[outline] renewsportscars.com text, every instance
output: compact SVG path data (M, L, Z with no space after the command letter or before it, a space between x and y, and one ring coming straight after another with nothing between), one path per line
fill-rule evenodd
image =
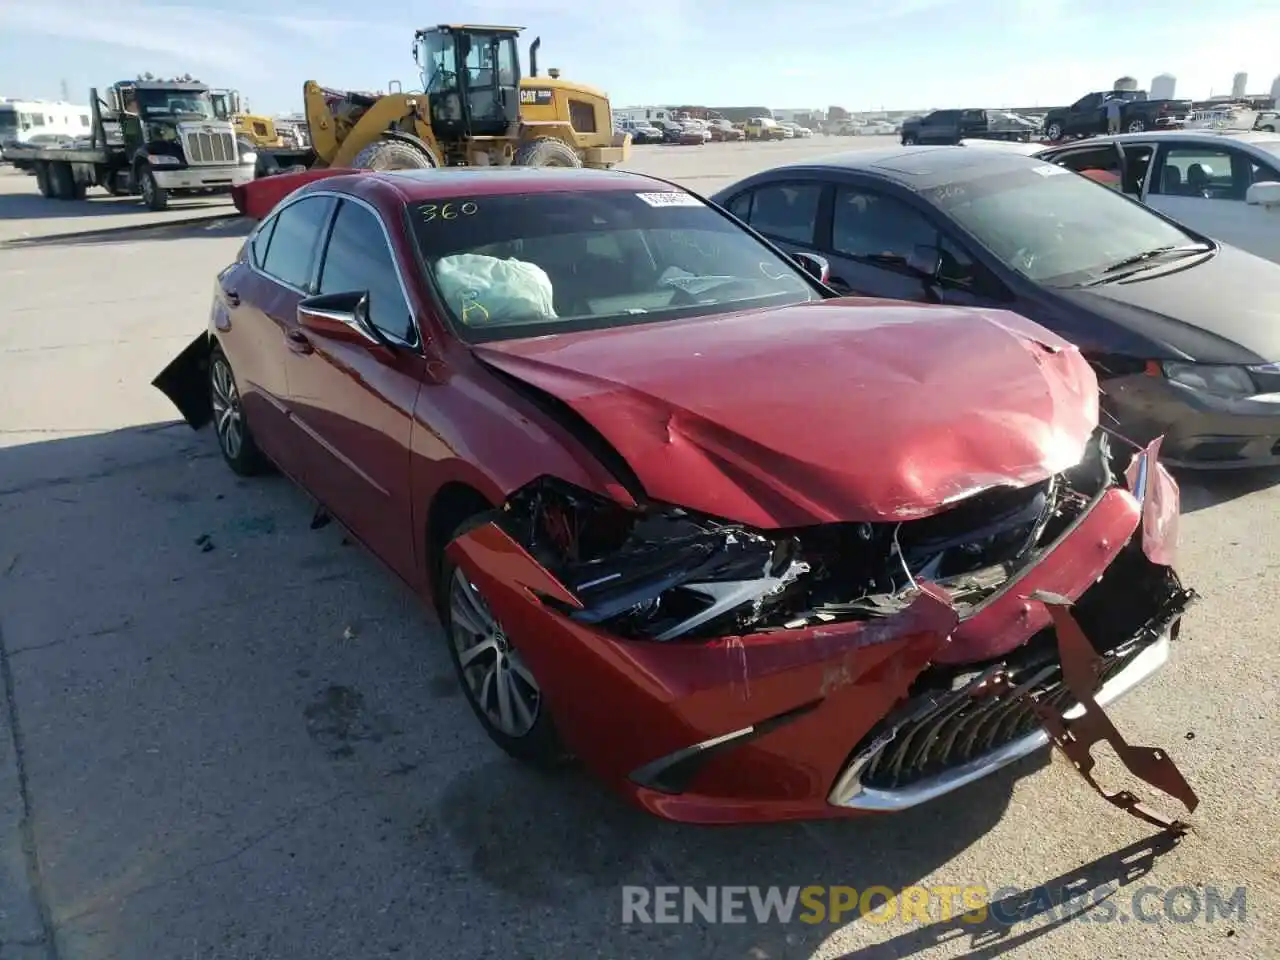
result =
M848 886L765 887L753 886L692 887L668 886L623 886L622 891L622 923L627 924L735 923L844 923L859 919L880 923L927 923L958 920L965 923L1012 926L1032 916L1096 923L1212 923L1229 920L1239 924L1246 920L1246 889L1189 886L1122 888L1113 882L1076 895L1041 887L1026 890L1010 887L993 889L985 885L908 887L897 892L880 885L859 890Z

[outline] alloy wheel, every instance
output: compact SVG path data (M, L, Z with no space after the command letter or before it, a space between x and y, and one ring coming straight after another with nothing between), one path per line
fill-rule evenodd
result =
M540 688L476 588L460 569L455 569L450 587L449 602L451 637L462 673L472 698L492 726L505 736L515 739L527 735L537 722L541 704Z
M242 450L244 437L244 422L238 390L230 366L224 358L218 356L213 361L211 369L211 396L215 426L220 446L228 459L235 460Z

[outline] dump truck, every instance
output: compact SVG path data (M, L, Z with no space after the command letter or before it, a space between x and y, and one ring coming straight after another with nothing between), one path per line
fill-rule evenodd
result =
M522 76L517 40L524 27L444 24L415 31L412 53L421 72L423 91L405 93L393 82L385 94L332 90L309 80L304 86L304 101L311 145L308 149L260 151L259 176L301 168L349 167L384 170L453 166L508 165L609 168L628 159L631 136L614 132L610 102L604 92L562 79L556 69L540 76L537 61L540 37L529 46L529 75Z
M83 199L89 186L99 186L112 196L138 195L150 210L163 210L174 192L230 192L233 187L254 179L256 154L240 147L231 121L216 117L208 85L185 78L173 80L142 79L112 83L104 102L96 88L90 90L91 131L88 138L66 144L7 148L5 159L35 175L39 192L48 199Z

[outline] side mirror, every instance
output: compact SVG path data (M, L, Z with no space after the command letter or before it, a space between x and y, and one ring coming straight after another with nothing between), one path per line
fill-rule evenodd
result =
M793 261L812 277L825 285L830 278L830 264L824 257L813 254L798 252L791 254Z
M1257 205L1268 207L1280 205L1280 182L1268 181L1251 184L1246 193L1246 203L1250 205Z
M937 279L942 267L941 251L937 247L925 245L916 245L907 260L907 267L927 280Z
M394 350L396 346L368 319L368 291L351 291L308 297L299 302L297 309L298 323L302 328L330 338L351 342L362 342Z

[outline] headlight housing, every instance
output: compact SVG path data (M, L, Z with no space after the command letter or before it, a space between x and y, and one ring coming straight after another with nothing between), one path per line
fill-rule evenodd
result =
M1166 362L1161 365L1165 377L1171 381L1194 390L1225 398L1243 398L1257 393L1254 383L1246 370L1241 366L1182 362Z
M241 164L256 164L257 158L257 153L253 151L244 151L240 153L240 160Z

